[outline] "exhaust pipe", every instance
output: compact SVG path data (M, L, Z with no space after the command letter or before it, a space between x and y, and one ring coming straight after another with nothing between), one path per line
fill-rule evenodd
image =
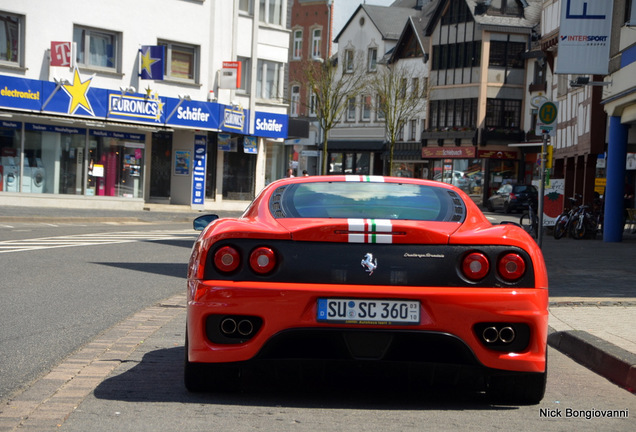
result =
M515 332L513 328L508 326L501 329L498 334L499 340L503 343L511 343L515 338Z
M237 328L239 333L243 336L248 336L252 334L254 328L252 323L250 320L244 319L239 322Z
M221 323L220 327L222 332L226 335L231 335L235 333L237 329L237 325L236 321L232 318L225 318Z
M499 332L496 327L488 327L483 330L482 335L483 340L488 343L493 343L497 341L499 337Z

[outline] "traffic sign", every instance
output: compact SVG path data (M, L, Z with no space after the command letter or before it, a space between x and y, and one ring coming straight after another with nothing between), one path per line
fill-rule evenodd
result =
M556 128L556 123L558 110L556 104L550 101L545 101L539 108L537 114L537 122L535 132L538 136L546 133L552 136L556 135L555 134Z

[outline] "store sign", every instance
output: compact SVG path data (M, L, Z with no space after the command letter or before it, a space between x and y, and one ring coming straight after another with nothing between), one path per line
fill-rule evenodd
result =
M132 95L126 95L119 93L110 93L108 105L108 117L116 119L131 119L129 118L150 120L156 122L161 122L163 115L163 108L164 104L160 98L156 95L152 98Z
M199 129L217 129L219 121L218 104L214 103L173 99L168 98L165 112L169 113L165 124L188 127Z
M71 46L72 48L72 42L61 42L51 41L50 54L50 67L71 67L72 53Z
M244 153L251 154L256 154L258 153L257 144L257 138L253 136L245 136L243 142Z
M220 129L225 131L232 132L247 134L247 117L246 110L240 108L236 108L229 106L222 105L222 121L220 127Z
M518 159L518 153L511 151L485 150L481 150L477 152L477 158L496 159L514 160Z
M283 139L287 137L288 123L288 115L260 112L255 112L255 122L254 135L257 136L277 139L282 138Z
M30 131L48 132L52 132L64 134L80 134L84 135L86 132L86 128L80 128L61 126L50 125L46 125L30 123L25 123L25 130Z
M43 100L42 93L42 81L31 80L6 76L2 76L0 87L0 106L9 108L13 108L34 111L39 111L42 105Z
M475 158L475 147L431 147L422 147L422 158L425 159L457 158Z
M204 136L195 136L194 153L194 163L192 183L192 194L191 205L203 205L205 197L206 158L207 148L207 138Z
M608 75L610 39L612 19L613 1L569 0L561 0L560 30L558 46L558 54L556 68L556 74L569 74L586 75L591 74Z

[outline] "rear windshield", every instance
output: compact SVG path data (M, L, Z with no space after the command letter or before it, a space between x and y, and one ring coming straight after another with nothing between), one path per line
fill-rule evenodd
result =
M311 182L279 187L272 195L269 208L276 218L358 218L429 221L445 221L462 222L465 217L465 205L456 193L447 189L427 185L371 182Z

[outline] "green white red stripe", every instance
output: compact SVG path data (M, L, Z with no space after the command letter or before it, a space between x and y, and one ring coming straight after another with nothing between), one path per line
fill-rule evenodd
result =
M346 181L357 182L384 182L384 177L382 176L360 175L346 175L345 178Z
M348 241L351 243L392 243L392 224L391 220L385 219L348 219L348 232L349 230Z

